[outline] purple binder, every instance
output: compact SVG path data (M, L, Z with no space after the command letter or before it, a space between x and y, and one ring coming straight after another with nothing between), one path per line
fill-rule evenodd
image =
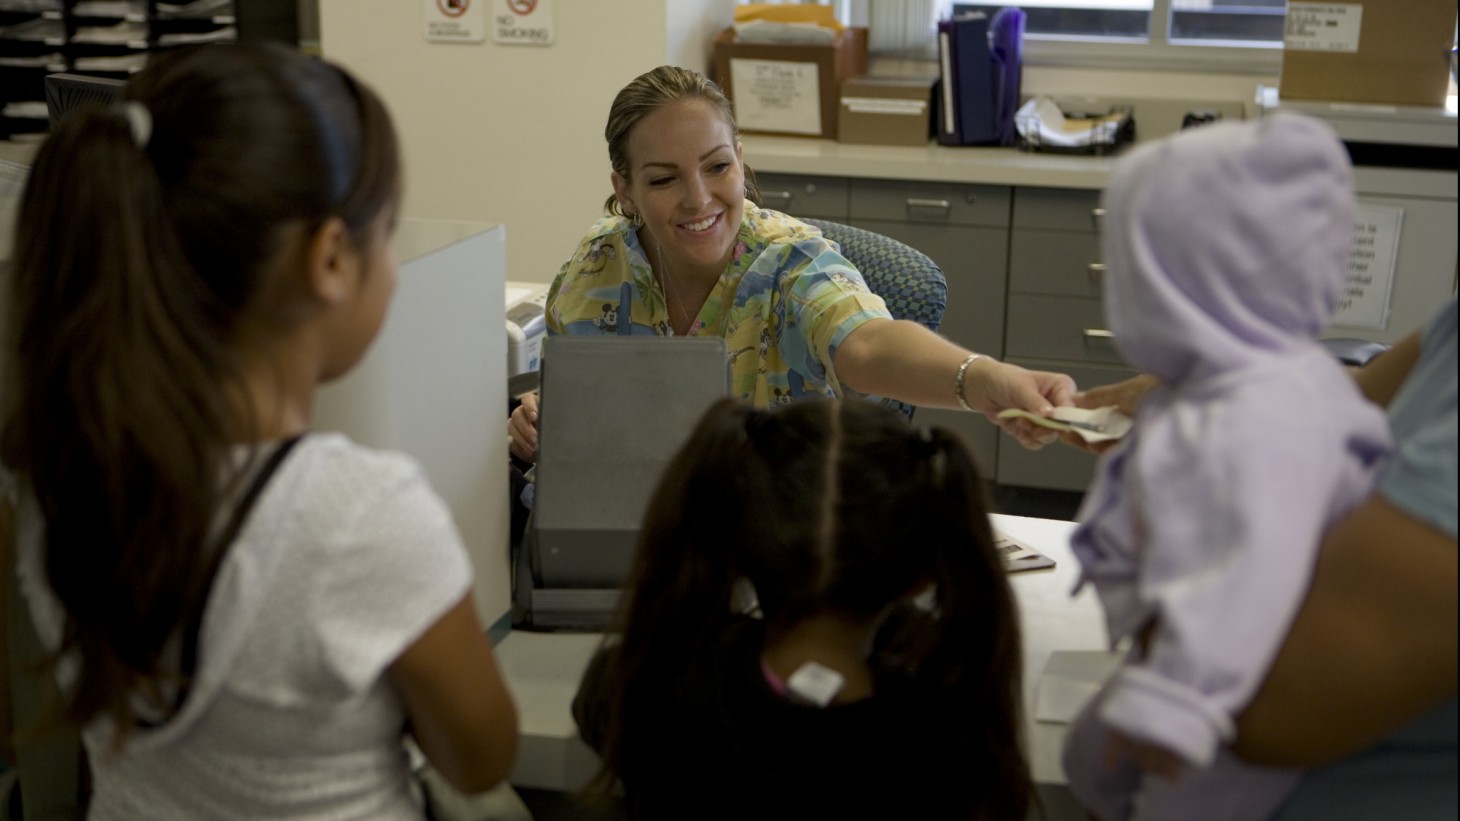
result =
M940 68L940 96L938 135L939 143L949 145L991 144L999 140L993 65L989 44L989 18L981 12L974 12L938 22L938 33Z

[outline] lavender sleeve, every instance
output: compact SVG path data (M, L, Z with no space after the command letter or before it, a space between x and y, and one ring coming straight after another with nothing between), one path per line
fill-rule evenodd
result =
M1240 397L1272 397L1284 387L1269 385L1219 402L1177 403L1146 429L1133 471L1135 528L1144 543L1138 593L1158 620L1144 656L1125 666L1113 677L1100 716L1127 735L1163 745L1199 767L1211 764L1219 746L1234 736L1232 716L1253 696L1300 604L1323 529L1369 490L1372 471L1344 445L1351 428L1363 429L1380 453L1385 436L1382 418L1362 408L1323 422L1305 414L1273 415ZM1312 407L1298 400L1265 407Z

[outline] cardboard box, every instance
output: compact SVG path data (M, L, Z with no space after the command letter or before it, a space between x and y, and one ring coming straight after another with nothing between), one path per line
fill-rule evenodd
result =
M1369 0L1365 2L1289 2L1279 95L1281 99L1425 106L1444 106L1450 74L1450 50L1456 23L1456 0Z
M731 101L741 130L749 132L788 134L835 139L837 131L837 105L839 89L846 78L866 72L866 28L849 28L842 31L835 43L824 45L749 44L735 42L733 27L720 32L714 43L715 78Z
M837 140L844 143L923 146L931 139L933 89L937 78L885 77L860 76L846 79L841 86L838 111Z

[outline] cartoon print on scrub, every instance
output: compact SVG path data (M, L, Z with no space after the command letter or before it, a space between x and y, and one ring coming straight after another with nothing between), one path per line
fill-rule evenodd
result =
M886 311L883 306L857 302L854 293L872 293L858 282L855 271L842 271L835 251L811 239L820 232L784 214L745 203L743 222L724 270L694 319L701 320L693 333L727 340L727 366L731 371L731 394L769 404L773 385L794 399L811 393L829 395L836 389L830 369L814 361L813 343L825 345L830 340L804 338L796 313L804 305L808 323L849 305L877 316ZM640 234L621 215L599 219L554 282L560 293L552 304L550 324L563 334L607 334L615 332L602 326L604 302L617 304L618 333L672 336L661 283L650 266ZM613 248L616 260L585 276L585 260L605 254L594 247L607 244ZM797 287L797 281L807 273L818 286ZM839 321L853 321L855 316L849 313ZM797 373L795 367L808 367L806 374ZM830 280L832 272L840 273L842 278Z
M611 331L617 333L619 328L618 317L618 313L614 308L613 304L605 302L602 307L602 313L600 317L595 317L592 321L595 327Z
M615 248L606 237L594 240L579 261L586 264L582 270L586 274L598 274L604 270L608 262L616 258L617 252Z

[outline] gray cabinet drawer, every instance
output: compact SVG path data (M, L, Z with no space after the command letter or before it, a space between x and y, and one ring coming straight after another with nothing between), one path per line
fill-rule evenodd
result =
M848 182L845 178L766 173L755 175L761 194L761 205L797 217L812 217L844 222L848 219Z
M1097 363L1124 364L1106 327L1103 306L1100 300L1086 298L1021 294L1010 294L1005 352L1009 358L1030 357Z
M1102 294L1104 269L1100 254L1099 240L1095 234L1022 229L1016 228L1012 232L1010 248L1010 290L1018 292L1100 298Z
M851 218L855 220L890 220L934 224L976 225L1002 227L1009 225L1009 205L1011 193L1009 187L914 181L853 179L851 183L849 205Z
M1013 210L1013 226L1024 228L1043 228L1098 233L1100 226L1100 200L1102 192L1095 190L1043 188L1018 188L1015 195Z
M1060 490L1085 491L1094 475L1096 456L1071 446L1056 443L1035 451L1027 450L1005 433L997 438L998 447L996 480L998 484ZM1081 389L1114 383L1137 375L1137 371L1121 367L1103 366L1084 366L1065 369L1045 362L1011 360L1025 367L1038 370L1061 370L1069 374Z

